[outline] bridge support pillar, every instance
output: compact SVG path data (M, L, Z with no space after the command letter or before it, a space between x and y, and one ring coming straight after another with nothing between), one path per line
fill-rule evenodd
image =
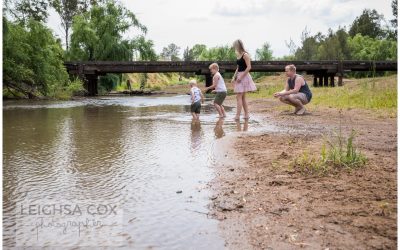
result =
M337 76L338 74L338 86L343 86L343 78L344 72L343 67L343 63L341 60L338 65L338 71Z
M331 87L335 87L334 75L330 75L330 85Z
M318 87L318 79L316 75L314 75L313 80L313 85L314 87Z
M323 76L321 75L319 75L319 86L322 87L323 85Z
M89 74L91 75L85 75L85 88L87 91L87 95L90 96L96 96L98 93L97 83L98 81L98 75L94 74Z
M343 76L339 76L338 79L338 86L343 86Z
M324 87L328 87L328 75L325 74L323 77L324 79L323 78L324 86Z

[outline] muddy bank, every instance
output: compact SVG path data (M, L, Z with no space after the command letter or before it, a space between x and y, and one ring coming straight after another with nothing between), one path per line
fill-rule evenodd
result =
M243 134L227 137L217 143L217 154L216 177L211 184L214 195L211 202L212 216L220 221L221 231L226 240L226 246L230 249L294 249L303 247L311 249L395 249L397 245L397 118L385 118L371 111L347 110L340 111L332 108L320 108L313 110L304 116L293 116L289 109L282 110L281 105L272 99L250 101L250 109L264 118L264 122L271 123L282 128L283 133L273 133ZM341 171L321 177L304 175L291 168L294 160L306 150L317 155L324 141L324 136L340 128L346 136L354 128L358 134L355 142L368 158L367 166L350 171Z

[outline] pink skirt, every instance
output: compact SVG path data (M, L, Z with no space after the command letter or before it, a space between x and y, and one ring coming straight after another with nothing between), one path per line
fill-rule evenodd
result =
M248 72L245 76L244 73L245 72L237 72L237 78L241 78L241 81L239 82L235 81L234 84L234 93L238 93L249 92L257 90L256 86L250 74Z

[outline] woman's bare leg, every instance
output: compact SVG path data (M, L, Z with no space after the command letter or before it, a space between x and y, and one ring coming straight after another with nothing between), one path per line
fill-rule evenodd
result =
M243 100L242 95L243 97L243 93L237 93L236 98L237 96L237 110L236 114L235 119L240 119L240 116L243 105L242 100Z
M243 93L242 99L242 103L244 111L244 118L249 118L248 106L246 98L246 93Z

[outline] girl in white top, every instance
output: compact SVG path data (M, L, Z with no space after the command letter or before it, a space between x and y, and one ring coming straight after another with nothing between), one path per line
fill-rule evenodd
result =
M206 92L210 89L215 89L211 92L216 93L216 95L214 101L214 105L219 115L219 118L223 118L227 116L226 115L224 108L222 104L227 94L227 89L223 78L219 72L219 67L217 63L214 63L209 66L210 71L213 76L213 84L205 89Z

